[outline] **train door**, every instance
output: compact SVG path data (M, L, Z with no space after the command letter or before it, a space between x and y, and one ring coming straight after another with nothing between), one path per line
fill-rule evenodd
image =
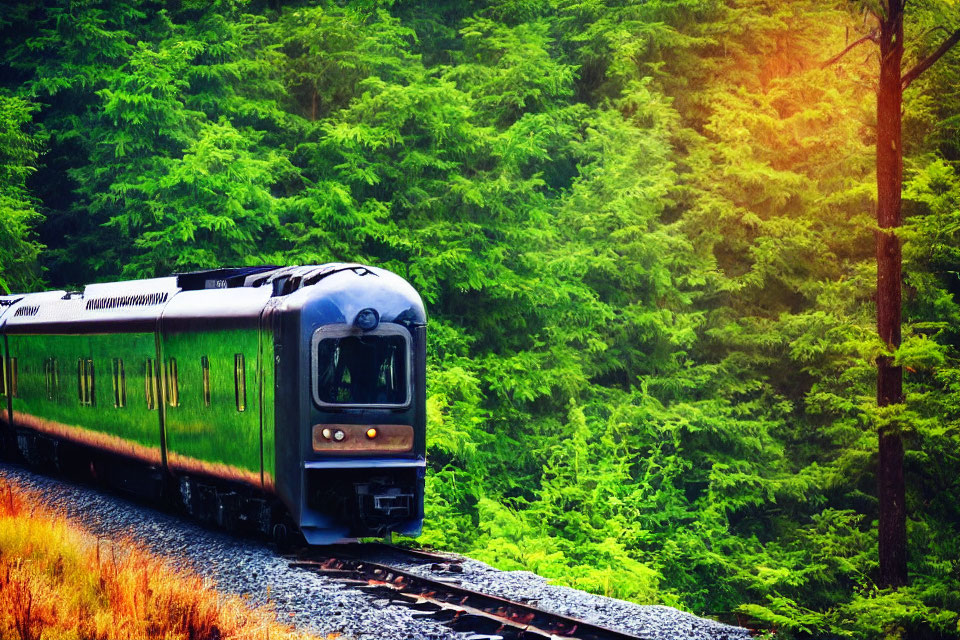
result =
M276 385L276 366L279 359L274 340L275 304L268 302L260 316L259 337L259 362L257 379L259 395L261 446L261 463L263 486L266 491L274 492L276 485L276 452L275 447L276 437L276 399L275 395Z

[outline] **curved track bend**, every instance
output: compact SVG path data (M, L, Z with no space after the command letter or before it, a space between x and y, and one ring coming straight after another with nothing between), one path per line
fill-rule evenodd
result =
M415 610L417 616L429 617L457 631L466 633L469 640L542 640L557 639L588 640L647 640L641 636L608 628L518 602L466 588L460 585L457 575L463 571L458 557L384 545L353 545L301 551L288 557L291 566L315 572L366 592L377 599ZM379 551L378 555L395 557L397 564L430 563L432 570L444 577L427 577L381 560L375 562L364 559L364 549Z

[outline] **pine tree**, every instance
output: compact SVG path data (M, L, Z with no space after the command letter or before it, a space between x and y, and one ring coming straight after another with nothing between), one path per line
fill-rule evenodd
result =
M27 179L35 172L40 150L43 143L43 134L32 126L32 115L39 107L24 99L0 94L0 289L7 293L14 291L23 292L33 290L41 285L41 274L37 258L43 246L37 242L34 229L42 218L37 211L36 201L27 188Z

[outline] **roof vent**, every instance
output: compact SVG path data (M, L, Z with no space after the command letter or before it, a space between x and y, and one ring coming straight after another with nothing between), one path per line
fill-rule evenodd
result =
M86 310L91 311L112 309L121 307L138 306L150 306L165 303L168 298L168 292L161 292L159 293L143 294L113 297L94 298L90 299L86 302Z
M277 266L256 266L252 267L231 267L205 270L188 273L176 274L177 286L183 290L224 289L244 286L245 279L250 276L269 271L277 270Z
M20 307L15 311L14 316L15 317L34 316L38 314L39 310L39 306L35 305L25 305Z

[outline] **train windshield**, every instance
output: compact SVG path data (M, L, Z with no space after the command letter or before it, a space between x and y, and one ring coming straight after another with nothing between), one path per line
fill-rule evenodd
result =
M321 404L350 405L405 405L408 401L408 342L403 335L349 335L326 337L318 340L316 350L316 396Z

